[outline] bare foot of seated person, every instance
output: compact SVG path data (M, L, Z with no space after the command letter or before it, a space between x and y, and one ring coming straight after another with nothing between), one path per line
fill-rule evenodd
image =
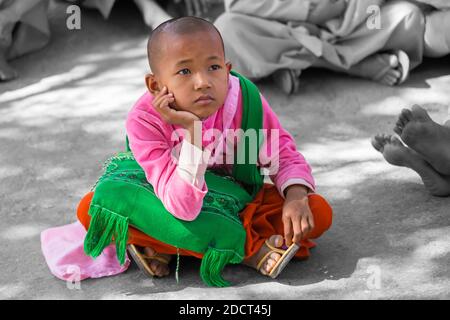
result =
M394 130L408 146L416 151L423 157L441 174L450 175L450 127L445 125L441 125L433 121L428 114L426 110L415 104L411 110L403 109L395 126Z
M411 110L403 109L400 115L394 130L406 144L406 147L396 136L380 134L373 137L372 144L375 149L382 153L387 162L393 165L407 167L417 172L420 176L426 188L432 195L439 196L450 196L450 177L449 173L450 159L450 127L437 124L432 120L424 109L418 106L414 106Z
M379 53L370 56L363 60L359 63L347 70L348 74L372 80L388 86L392 86L400 84L405 81L409 73L409 59L404 51L395 51L393 52Z
M422 180L426 189L434 196L446 196L450 195L450 177L443 175L438 172L424 159L416 152L406 146L396 137L392 135L386 135L380 134L373 137L372 144L376 150L383 154L383 156L387 162L393 165L406 167L411 169L418 173Z

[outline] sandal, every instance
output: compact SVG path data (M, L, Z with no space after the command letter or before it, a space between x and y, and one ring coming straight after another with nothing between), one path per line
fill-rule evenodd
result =
M145 255L142 251L138 249L138 247L133 244L127 245L127 249L134 261L136 263L140 270L144 272L147 276L152 277L153 277L157 276L154 271L150 268L150 261L155 260L165 264L169 264L170 260L170 259L157 253L153 256L149 256Z
M398 69L401 73L401 77L400 78L394 85L398 85L404 82L407 78L409 74L410 66L410 60L408 56L404 51L400 50L394 50L392 51L388 51L387 53L394 55L397 57L399 64ZM378 72L372 78L373 80L378 81L385 75L387 71L389 71L392 67L388 64ZM378 59L383 63L387 62L379 55L377 55L377 59Z
M265 242L265 244L270 250L261 258L257 264L256 269L259 271L262 265L270 255L274 252L278 253L282 255L281 257L274 266L268 275L272 278L276 278L286 266L288 263L294 256L300 247L296 243L292 243L288 248L284 245L281 247L284 249L277 248L271 245L267 239Z

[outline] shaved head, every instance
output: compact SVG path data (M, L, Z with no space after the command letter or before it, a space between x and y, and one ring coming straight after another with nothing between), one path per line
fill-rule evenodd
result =
M210 22L201 18L188 16L188 17L175 18L164 22L152 31L148 41L147 48L148 59L150 67L153 73L156 73L158 69L158 63L159 59L163 53L161 42L166 36L188 36L200 32L204 32L216 34L221 43L223 49L224 47L223 40L217 28Z

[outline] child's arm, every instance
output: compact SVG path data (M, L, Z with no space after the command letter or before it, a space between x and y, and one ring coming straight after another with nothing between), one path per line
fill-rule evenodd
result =
M264 117L263 128L268 131L264 138L264 142L261 148L259 157L260 165L267 167L270 163L269 172L269 176L276 186L280 194L285 198L285 191L288 186L295 184L304 185L310 191L314 191L315 187L315 183L311 172L311 168L301 153L297 151L296 144L290 133L285 130L281 125L278 118L269 105L265 98L261 96L262 100Z
M131 150L137 161L146 173L147 180L154 188L156 194L167 210L179 219L191 221L197 217L203 204L203 199L208 190L204 180L204 174L207 165L208 155L204 156L200 149L184 139L181 145L180 160L178 162L172 154L174 144L171 140L172 127L156 115L142 110L136 109L129 113L126 126ZM189 157L193 154L194 158Z
M287 246L289 246L292 242L299 243L302 239L306 238L308 233L314 229L314 218L310 209L307 196L308 190L305 186L293 184L286 188L286 199L283 206L283 212L282 216L284 228L284 234Z
M314 227L313 217L309 207L307 194L314 191L315 185L311 172L311 168L305 159L297 150L295 142L291 135L282 127L277 117L268 104L264 97L262 97L264 117L263 128L267 130L265 141L261 150L259 159L262 166L270 162L269 175L282 196L285 197L282 216L284 229L285 242L288 246L293 242L299 243Z

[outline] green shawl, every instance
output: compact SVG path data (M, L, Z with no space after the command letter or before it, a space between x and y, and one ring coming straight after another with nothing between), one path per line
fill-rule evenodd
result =
M250 140L241 139L237 149L232 176L226 176L207 170L205 174L205 180L208 190L204 198L201 211L194 221L179 220L166 210L159 198L155 195L152 185L146 180L145 173L134 158L129 148L127 139L127 151L117 154L106 162L104 172L95 185L93 198L89 210L91 221L84 243L85 254L96 258L111 241L115 241L118 259L122 265L125 260L126 247L128 238L128 227L132 226L158 240L173 246L203 254L200 270L201 279L210 286L226 286L230 284L222 278L221 274L226 264L243 262L246 234L238 215L254 197L263 184L263 179L256 164L249 163ZM247 79L232 71L233 75L239 77L242 95L243 109L241 128L245 131L249 129L257 130L257 155L263 140L259 133L262 126L263 115L260 94L255 85ZM246 157L239 158L242 154Z

